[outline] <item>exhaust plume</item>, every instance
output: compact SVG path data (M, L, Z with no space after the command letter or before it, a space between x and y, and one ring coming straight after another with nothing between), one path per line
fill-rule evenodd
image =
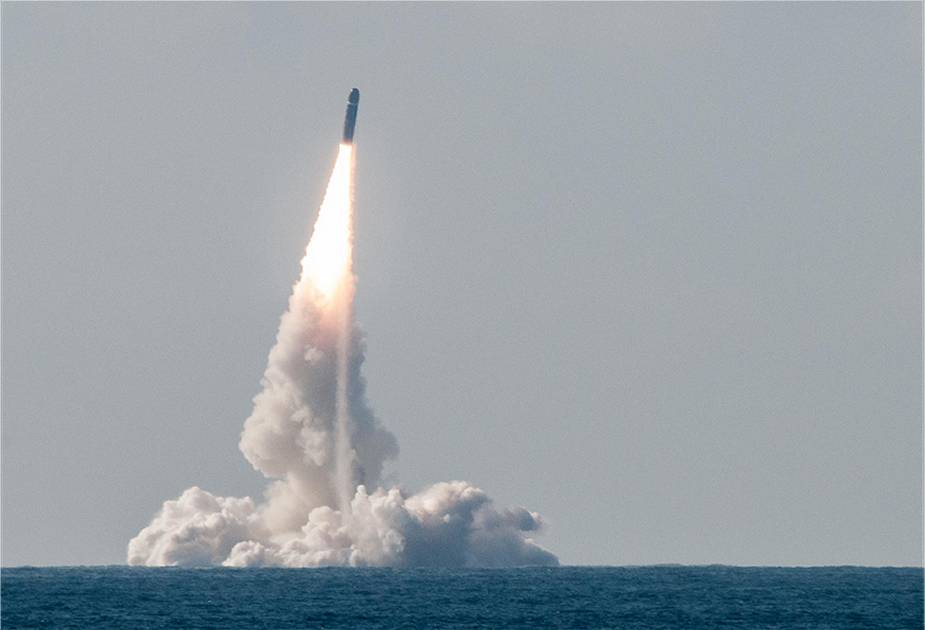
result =
M399 454L395 437L379 423L367 402L361 368L365 352L361 333L351 317L355 283L352 267L352 216L353 144L341 146L286 312L282 316L251 415L246 419L238 447L255 469L271 480L260 504L250 498L218 497L193 485L175 500L166 501L148 526L128 543L129 565L234 566L509 566L558 564L556 557L535 543L530 536L543 526L539 515L521 508L497 509L482 490L464 481L438 483L410 496L398 487L382 488L383 466Z

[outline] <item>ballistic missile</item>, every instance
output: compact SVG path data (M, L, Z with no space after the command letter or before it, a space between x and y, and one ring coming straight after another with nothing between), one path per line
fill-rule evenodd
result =
M349 94L345 117L344 125L343 138L342 142L345 144L352 144L355 129L359 98L359 89L353 88Z

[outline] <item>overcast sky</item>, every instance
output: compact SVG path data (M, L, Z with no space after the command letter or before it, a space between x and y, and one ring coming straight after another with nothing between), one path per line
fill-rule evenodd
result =
M214 493L259 495L264 483L236 448L334 159L348 90L359 86L356 260L359 318L367 332L369 397L402 446L396 475L409 490L440 480L470 479L503 504L520 504L544 514L549 526L541 541L567 563L922 564L922 7L921 3L527 4L4 4L2 8L2 564L122 563L127 542L165 500L195 483Z

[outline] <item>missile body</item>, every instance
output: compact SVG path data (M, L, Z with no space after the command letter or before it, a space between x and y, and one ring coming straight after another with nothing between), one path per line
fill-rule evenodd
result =
M344 124L343 137L342 143L346 144L352 144L355 128L358 109L359 95L359 89L353 88L349 94Z

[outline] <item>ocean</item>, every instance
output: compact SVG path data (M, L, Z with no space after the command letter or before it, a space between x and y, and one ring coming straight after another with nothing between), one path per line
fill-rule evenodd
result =
M576 567L504 569L225 569L107 567L13 568L2 569L2 628L145 629L149 628L372 629L398 628L509 629L578 628L584 629L727 628L780 629L921 629L923 625L923 571L919 568L868 568L854 567L776 568L714 566Z

